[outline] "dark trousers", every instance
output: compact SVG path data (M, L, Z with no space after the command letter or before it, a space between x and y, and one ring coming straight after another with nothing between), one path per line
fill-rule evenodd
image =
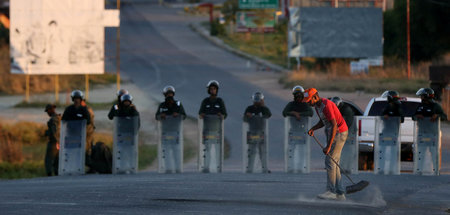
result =
M52 176L52 174L57 175L58 175L58 170L59 152L56 145L58 143L54 142L48 142L47 147L45 158L45 166L46 172L48 176Z

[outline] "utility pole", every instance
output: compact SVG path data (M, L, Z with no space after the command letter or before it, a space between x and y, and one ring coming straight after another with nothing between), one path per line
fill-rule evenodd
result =
M116 46L116 70L117 90L120 90L120 80L121 82L120 73L120 22L119 25L117 29ZM119 11L120 14L120 0L117 0L117 8Z
M59 76L60 75L56 74L54 80L55 84L54 82L55 86L55 103L58 104L59 102Z
M411 55L410 38L410 0L407 0L407 71L408 81L411 77Z

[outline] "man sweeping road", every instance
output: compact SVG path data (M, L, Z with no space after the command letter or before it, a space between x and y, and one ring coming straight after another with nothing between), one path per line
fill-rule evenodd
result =
M338 163L340 159L342 149L345 143L348 133L348 129L345 121L335 104L331 101L324 98L320 98L316 88L311 88L306 90L305 89L303 102L305 102L314 107L320 119L321 120L308 131L309 136L314 136L314 131L325 126L325 133L327 137L327 145L323 148L323 152L326 156L325 161L325 165L327 172L327 190L325 193L318 195L318 198L334 200L345 200L345 191L342 185L340 171L336 163Z

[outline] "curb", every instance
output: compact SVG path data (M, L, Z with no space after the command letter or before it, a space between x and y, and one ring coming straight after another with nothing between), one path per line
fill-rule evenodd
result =
M276 72L281 72L286 73L291 71L278 65L276 65L266 60L260 58L241 51L233 48L226 44L220 39L216 37L210 36L210 35L209 31L201 26L197 23L192 23L188 25L193 31L198 33L203 37L215 45L231 53L236 55L247 59L252 61L257 64L270 69Z

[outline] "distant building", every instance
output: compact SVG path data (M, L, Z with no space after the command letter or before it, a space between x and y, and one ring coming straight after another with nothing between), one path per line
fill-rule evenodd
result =
M394 5L394 0L287 0L284 2L289 2L289 7L374 7L383 8L383 10L386 10L393 9Z

